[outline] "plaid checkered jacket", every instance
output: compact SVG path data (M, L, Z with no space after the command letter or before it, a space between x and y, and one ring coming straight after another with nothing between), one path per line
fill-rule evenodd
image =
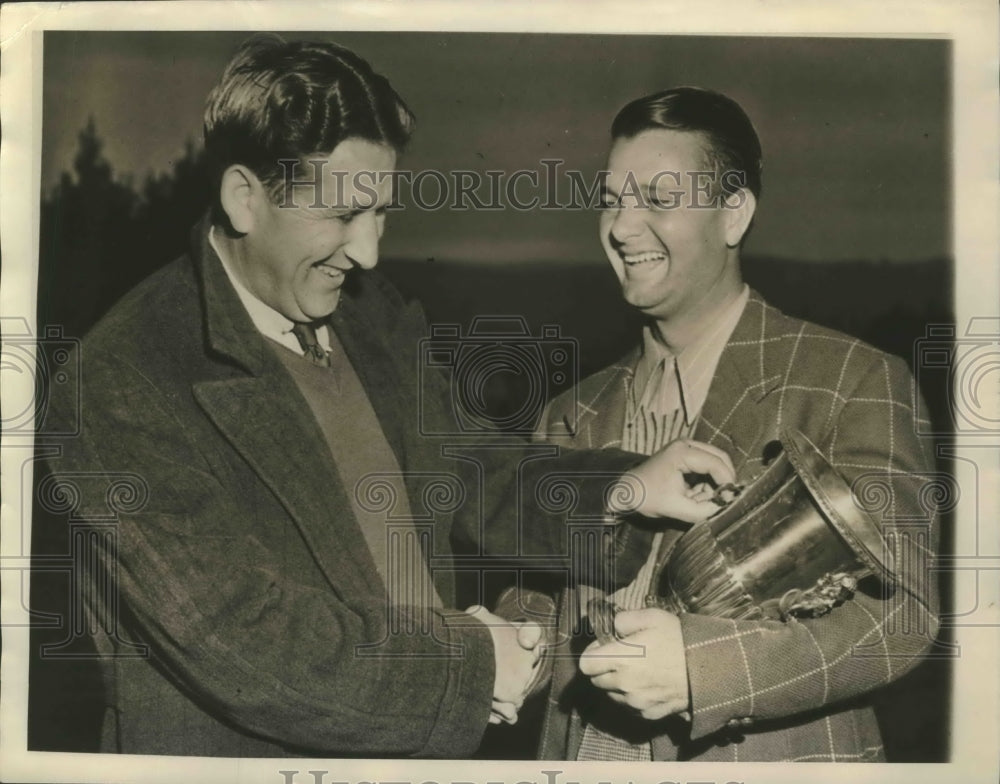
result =
M923 411L912 376L903 362L848 336L784 315L752 291L746 309L723 353L693 437L724 449L732 457L739 482L750 482L763 471L764 448L784 428L797 428L811 439L854 488L856 500L881 524L900 576L893 592L863 582L853 597L820 618L788 621L732 620L682 613L681 617L691 696L691 722L674 716L658 722L634 722L650 737L654 759L757 761L839 761L884 759L880 733L867 696L913 667L932 642L938 626L938 596L932 563L936 545L936 516L925 491L933 481L927 445L916 435ZM621 361L584 380L575 392L555 399L546 412L545 429L549 441L580 449L620 447L627 383L638 356L638 348ZM583 728L574 704L587 699L593 707L596 691L577 671L573 657L558 657L550 691L540 748L540 759L575 759ZM647 534L623 525L617 544L619 578L628 578L648 555ZM560 622L565 644L571 627L572 589L563 599ZM668 529L666 547L681 534Z

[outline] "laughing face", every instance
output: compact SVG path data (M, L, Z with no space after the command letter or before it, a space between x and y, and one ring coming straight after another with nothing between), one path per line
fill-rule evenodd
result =
M709 177L702 134L695 132L656 129L615 140L608 156L605 206L600 219L601 242L622 286L625 301L663 324L679 328L725 303L741 289L738 246L753 214L753 197L745 190L734 195L728 204L710 198L704 190Z
M297 188L290 207L279 205L270 198L261 184L250 176L237 205L240 218L232 223L243 235L234 254L234 265L242 283L260 300L293 321L312 321L326 317L336 308L346 274L355 267L370 269L378 262L378 244L384 230L385 209L391 202L396 153L391 147L359 139L349 139L340 143L326 159L319 199L312 187Z

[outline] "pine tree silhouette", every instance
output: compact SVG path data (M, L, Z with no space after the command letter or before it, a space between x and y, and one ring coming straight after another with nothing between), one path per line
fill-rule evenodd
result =
M190 139L170 172L148 177L140 194L129 181L118 178L103 153L103 144L92 117L80 133L72 173L64 171L58 184L42 203L38 299L38 324L61 325L67 335L80 336L117 300L143 278L185 250L190 230L208 204L207 178L202 151Z

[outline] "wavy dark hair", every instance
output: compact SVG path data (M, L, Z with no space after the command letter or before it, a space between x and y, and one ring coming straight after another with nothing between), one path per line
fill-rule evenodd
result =
M276 198L282 191L284 170L278 161L291 159L302 160L312 155L328 156L341 141L352 138L387 144L399 152L405 147L415 124L414 115L384 77L374 72L366 61L348 49L331 43L307 41L287 42L278 35L258 35L244 42L229 62L220 80L207 97L204 119L204 140L216 192L223 172L233 164L243 164L253 171Z
M744 172L746 188L758 199L762 188L762 151L758 136L750 120L738 103L724 95L710 90L694 87L676 87L634 100L621 109L612 123L611 134L613 139L631 138L646 130L663 129L701 133L703 137L707 164L720 179L726 171Z

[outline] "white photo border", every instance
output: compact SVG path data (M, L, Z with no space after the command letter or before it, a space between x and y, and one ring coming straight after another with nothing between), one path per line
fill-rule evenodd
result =
M40 190L42 39L44 30L289 30L546 32L944 38L953 41L953 222L956 320L960 328L976 317L997 318L1000 274L998 126L997 13L996 3L898 0L874 4L857 0L803 4L795 2L618 2L614 3L520 2L474 6L457 2L200 2L5 4L0 21L3 146L0 156L0 237L5 265L0 294L0 313L35 326ZM5 437L3 444L2 576L3 688L0 699L0 780L27 782L235 782L285 784L284 770L300 770L293 783L312 781L309 770L329 770L322 782L529 782L798 781L802 770L781 764L639 763L604 766L589 763L327 760L251 760L27 752L28 639L24 541L30 541L30 508L21 495L25 479L21 469L31 450ZM1000 633L996 576L1000 568L997 517L1000 440L958 438L955 443L982 450L980 495L960 500L954 552L974 554L979 569L977 622L955 630L962 652L955 671L950 762L931 765L814 765L805 775L819 781L971 781L996 781L998 772L998 637ZM10 385L3 397L26 393Z

